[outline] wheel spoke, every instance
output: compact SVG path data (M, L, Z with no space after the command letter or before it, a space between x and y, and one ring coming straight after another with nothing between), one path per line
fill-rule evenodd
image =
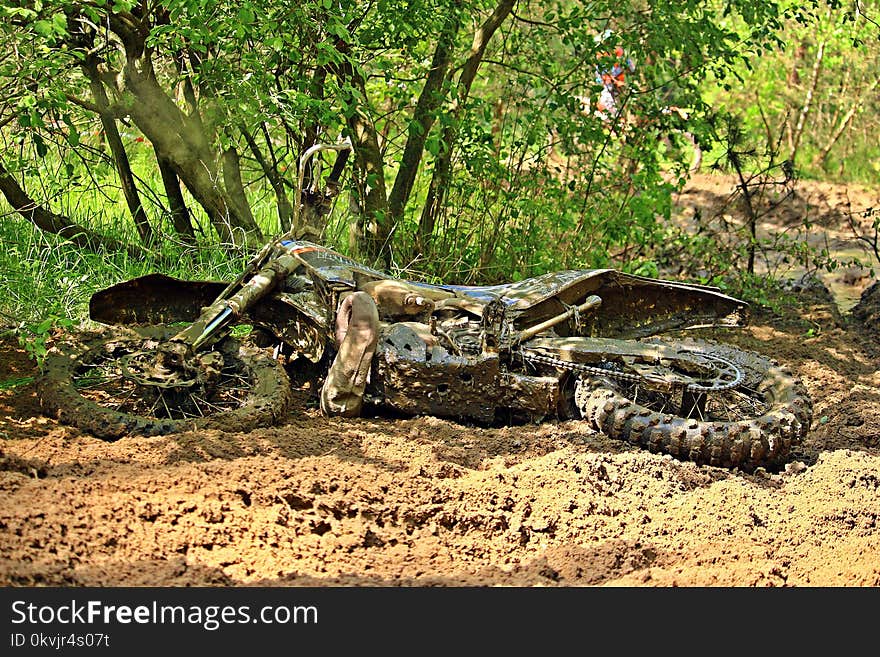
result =
M704 393L692 393L679 389L674 392L651 390L637 382L620 381L617 389L619 393L634 403L662 414L670 413L704 422L716 421L729 422L758 417L766 411L768 404L762 395L755 390L743 387ZM700 402L699 395L706 395L705 403ZM693 401L686 399L690 395Z
M222 407L216 405L204 399L193 396L194 402L196 399L200 401L211 410L215 411L215 412L223 410Z
M115 410L119 411L126 402L131 398L134 393L134 388L132 388L126 396L117 404L116 405Z
M172 418L173 418L173 416L166 402L164 394L164 391L160 391L159 396L161 400L167 414L167 417Z
M192 400L192 404L196 410L195 417L204 417L204 413L198 403L199 399L195 394L190 394L188 398Z

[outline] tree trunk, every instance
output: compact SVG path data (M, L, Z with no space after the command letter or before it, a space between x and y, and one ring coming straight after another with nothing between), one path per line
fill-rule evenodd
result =
M806 46L803 42L799 42L794 52L792 66L788 75L787 82L789 87L795 87L800 84L801 80L800 81L799 67L805 58L807 50Z
M325 96L326 80L328 72L328 66L319 66L315 70L309 83L309 95L316 101L323 100ZM304 126L302 133L302 139L299 145L299 154L298 159L310 148L318 143L321 133L321 126L313 120ZM315 159L313 158L308 161L306 170L303 177L303 189L308 189L312 186L315 166ZM319 231L323 234L323 230Z
M847 112L841 119L833 133L829 139L816 156L814 162L824 167L831 150L846 130L851 122L855 115L864 104L865 100L873 94L877 88L880 82L880 78L875 77L867 89L851 106Z
M381 262L387 267L391 264L390 239L391 231L384 178L384 164L375 127L361 112L355 111L349 120L354 153L355 185L358 191L358 201L356 205L359 211L352 235L356 241L351 246L354 253L373 264Z
M240 159L238 152L234 147L229 147L222 153L222 163L224 184L230 199L235 207L235 212L239 217L243 217L247 225L252 226L257 225L246 196L241 176Z
M731 162L737 174L739 183L738 185L743 197L749 236L749 243L747 247L747 273L754 274L755 259L757 244L757 227L758 217L754 207L749 182L745 179L739 154L735 152L731 152L729 156Z
M263 236L250 214L243 213L224 185L218 170L217 155L197 110L187 115L180 109L173 98L160 87L152 67L149 50L144 47L144 33L132 30L130 25L112 14L108 17L110 29L119 36L125 46L125 62L120 75L102 77L105 84L120 85L112 87L119 96L119 109L124 111L153 144L158 156L166 160L180 180L204 209L221 240L234 246L247 246L256 249L263 241Z
M82 67L88 79L105 135L116 166L123 192L137 231L143 244L148 247L152 246L154 239L153 232L136 188L128 156L118 131L115 118L109 110L109 102L102 83L99 78L96 62L89 57Z
M391 262L390 239L393 227L388 208L388 200L384 178L384 163L375 126L366 115L359 102L351 102L355 109L347 121L354 153L354 188L350 206L354 216L349 235L349 246L354 255L371 264L383 263L387 268ZM335 66L335 74L352 85L360 98L366 98L365 81L349 60ZM337 46L343 54L347 55L347 44L342 43Z
M792 135L788 160L794 164L796 160L797 153L799 149L800 142L805 126L807 117L812 107L813 100L824 61L824 54L827 41L823 40L819 44L811 75L811 77L804 102Z
M258 246L264 239L252 216L242 214L221 182L214 154L197 118L191 118L180 111L171 98L166 95L152 76L139 73L129 64L125 76L126 89L132 93L126 108L135 123L152 142L160 156L167 160L178 177L205 210L222 241L235 246Z
M388 202L391 221L393 225L401 220L413 187L429 133L436 119L436 113L443 101L441 89L447 75L455 38L459 28L458 13L453 13L447 20L438 40L426 81L419 96L398 170Z
M159 168L169 206L172 223L177 234L186 245L195 245L196 240L190 214L181 191L179 179L168 161L156 152L157 163Z
M417 238L419 244L424 246L430 242L439 212L443 205L445 192L448 187L455 142L458 135L458 122L487 47L491 38L513 9L516 0L500 0L493 12L483 23L475 33L470 53L463 67L457 86L457 94L450 108L452 119L443 132L441 140L441 150L435 165L426 200L420 219Z
M271 185L275 194L280 232L284 232L292 228L293 207L284 189L284 182L277 169L276 163L268 133L266 134L267 148L274 159L270 164L254 138L243 124L239 128L252 154L257 161Z

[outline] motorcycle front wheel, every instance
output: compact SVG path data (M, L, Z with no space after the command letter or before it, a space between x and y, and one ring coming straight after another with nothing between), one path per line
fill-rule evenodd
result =
M707 340L652 340L685 352L694 360L718 364L718 379L694 391L680 388L666 389L635 377L615 376L614 366L609 366L609 376L598 374L582 375L576 384L575 401L583 417L605 434L678 458L720 467L753 470L757 467L777 464L790 454L792 447L800 443L808 431L812 416L811 401L804 386L790 371L762 355ZM675 363L656 364L655 381L675 376ZM648 365L647 376L652 374Z
M291 401L291 386L283 366L257 347L227 337L210 354L210 383L190 372L184 376L157 378L155 372L143 366L180 327L156 326L130 328L113 326L94 332L71 334L54 346L46 357L36 384L44 414L106 440L115 440L128 435L153 436L192 430L214 428L230 431L243 431L275 423L287 410Z

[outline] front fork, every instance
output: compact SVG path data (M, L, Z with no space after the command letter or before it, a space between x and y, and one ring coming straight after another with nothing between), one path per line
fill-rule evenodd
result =
M194 353L206 345L212 344L225 334L224 329L240 317L251 307L270 292L302 263L293 253L284 252L272 259L243 284L237 293L227 298L222 297L203 310L198 319L173 337L170 341L188 345Z

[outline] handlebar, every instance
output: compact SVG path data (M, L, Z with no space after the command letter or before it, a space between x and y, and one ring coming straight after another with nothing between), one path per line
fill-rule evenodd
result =
M349 153L352 149L352 143L348 137L345 141L335 144L316 144L307 149L300 158L298 168L297 184L295 192L296 202L294 208L292 220L291 233L295 233L300 227L301 210L305 192L304 185L306 168L309 160L318 152L329 150L333 150L338 152L337 160L327 180L327 187L336 187Z

